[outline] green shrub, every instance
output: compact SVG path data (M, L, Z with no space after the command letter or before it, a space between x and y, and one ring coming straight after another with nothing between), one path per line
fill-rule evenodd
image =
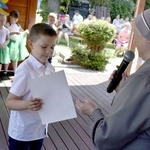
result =
M133 0L110 0L112 1L108 1L104 3L105 7L108 7L110 9L110 13L111 17L112 20L116 18L117 15L120 15L120 17L125 19L127 17L131 18L129 19L133 18L133 16L135 9L135 5L136 1L138 0L134 0L135 2L134 4Z
M105 69L105 67L108 62L106 56L105 58L105 54L103 50L99 52L91 51L90 49L86 49L88 48L84 45L76 45L78 46L71 47L72 53L72 57L76 63L86 68L92 69L93 70L97 70L101 71Z
M88 48L92 50L93 51L99 51L103 50L106 45L106 43L112 40L115 35L116 30L115 29L114 25L111 24L104 20L101 20L95 19L93 20L89 20L91 21L86 20L82 22L82 23L77 26L77 29L79 34L83 39L86 44L87 44Z
M47 22L47 18L50 11L50 8L48 6L48 0L42 0L40 7L40 12L39 13L40 15L43 19L42 18L42 22L46 22L45 23Z
M50 11L50 9L48 8L44 8L46 9L39 12L40 13L40 17L41 15L43 19L42 18L42 22L46 23L47 21L48 15Z

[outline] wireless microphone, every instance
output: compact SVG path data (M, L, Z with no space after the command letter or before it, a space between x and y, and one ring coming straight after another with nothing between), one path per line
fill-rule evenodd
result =
M133 51L129 50L130 51L125 52L123 60L118 68L119 69L115 72L114 77L110 83L107 88L107 92L110 93L117 87L122 78L122 75L130 62L134 59L135 55Z

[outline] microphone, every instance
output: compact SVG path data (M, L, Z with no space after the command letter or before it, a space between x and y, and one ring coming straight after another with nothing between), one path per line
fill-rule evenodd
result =
M122 78L122 75L130 62L134 59L135 55L133 51L130 50L125 52L123 60L118 68L118 69L114 75L114 77L110 83L107 88L107 92L110 93L117 87L119 83Z

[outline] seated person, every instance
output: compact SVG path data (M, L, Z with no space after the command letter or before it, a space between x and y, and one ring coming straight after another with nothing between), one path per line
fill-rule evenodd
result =
M111 17L108 16L108 18L107 16L105 20L109 23L111 23Z
M122 30L124 26L125 26L123 18L121 18L116 26L117 31L118 35L121 30L121 28Z
M58 35L58 43L59 43L62 36L64 36L67 43L67 46L69 46L69 35L72 35L73 24L72 23L70 20L70 17L67 13L65 16L65 19L62 23L61 28L62 28Z
M92 20L97 18L93 15L93 14L89 14L87 18L84 20Z
M82 22L83 22L83 16L78 12L80 11L76 10L72 20L73 22L73 32L72 30L73 34L77 34L76 26Z
M130 25L131 27L130 23L126 23L123 29L121 29L121 31L119 33L118 38L116 43L115 54L117 55L127 50L128 45L130 37L131 30L130 29Z
M117 15L115 19L113 20L112 24L116 26L116 28L119 23L120 19L120 15Z

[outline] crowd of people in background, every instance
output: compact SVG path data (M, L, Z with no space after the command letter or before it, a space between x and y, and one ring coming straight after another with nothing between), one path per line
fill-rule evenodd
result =
M129 17L124 18L126 19L120 18L120 15L117 15L115 19L114 19L112 23L116 28L116 36L114 40L114 44L116 45L115 50L115 54L118 55L121 53L122 53L127 50L128 45L130 37L131 29L132 25L130 24L132 24L132 20L130 21L129 22Z
M12 61L14 72L18 64L18 61L23 60L29 55L29 54L25 46L26 44L26 40L27 32L22 29L21 25L17 23L19 18L19 12L16 10L12 10L9 15L7 19L6 16L2 14L0 15L0 19L4 21L1 23L1 27L3 30L1 30L3 37L0 42L0 49L2 49L0 52L0 58L1 56L0 62L0 71L2 66L1 64L4 64L4 73L7 74L8 67L10 62ZM58 34L57 43L60 43L62 37L64 37L66 41L66 45L68 46L70 45L69 40L69 36L74 35L78 35L77 29L77 25L78 25L85 20L89 20L90 21L94 19L96 19L96 17L93 12L88 15L87 18L83 18L83 17L77 9L74 13L73 17L71 19L69 14L65 14L63 18L62 16L54 12L50 12L47 18L47 24L51 26L57 33ZM126 19L120 18L120 15L117 15L115 19L111 21L111 17L109 16L105 18L101 16L101 19L113 24L116 28L116 35L114 38L113 42L115 45L115 55L118 55L123 52L127 50L128 45L131 31L131 22L129 21L129 17L124 18ZM49 62L51 63L53 58L49 58ZM5 47L1 45L5 44L3 43L7 43ZM6 31L7 28L7 32L3 31L5 27ZM6 51L3 50L3 49L10 49ZM5 58L7 60L5 60L1 58ZM8 35L9 37L9 43L8 40Z
M50 25L57 31L58 35L58 39L57 43L60 43L61 37L62 39L63 35L66 41L67 46L69 46L69 36L77 33L77 25L81 23L84 20L82 15L80 14L78 10L76 10L72 19L71 21L70 16L69 14L65 14L62 18L62 16L59 16L59 19L57 13L50 13L48 16L48 21L47 21L49 25ZM53 22L51 24L50 18L53 18ZM52 14L54 15L51 15Z
M90 14L86 17L88 18L83 18L83 17L78 10L76 10L71 20L69 14L63 15L65 16L59 15L58 17L57 13L50 13L48 16L48 24L53 26L52 27L56 30L57 30L58 35L58 39L57 43L59 43L63 35L66 41L66 45L69 46L69 36L72 35L78 35L77 29L77 25L78 25L85 20L91 21L90 20L96 19L96 17L93 12L89 13ZM129 17L124 18L120 18L120 15L117 15L115 19L113 21L110 16L107 16L106 18L102 16L100 19L103 20L107 21L109 23L113 24L116 28L116 35L114 38L113 43L115 46L115 54L116 56L124 53L127 49L129 41L131 30L131 22L129 19ZM50 20L49 19L51 15L52 14L53 14L53 18L55 18L52 24L50 24Z

